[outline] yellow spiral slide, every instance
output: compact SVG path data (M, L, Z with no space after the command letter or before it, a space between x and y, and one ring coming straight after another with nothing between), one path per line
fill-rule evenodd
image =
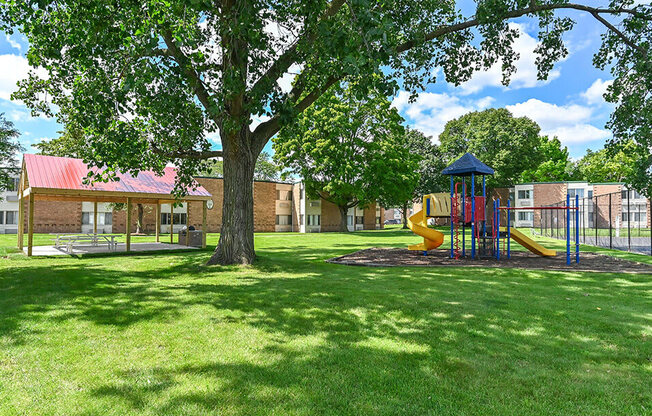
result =
M408 250L426 251L434 249L440 246L443 242L444 238L444 234L436 230L428 228L427 223L427 218L421 210L409 217L407 222L408 226L414 233L423 237L424 241L423 243L408 246Z

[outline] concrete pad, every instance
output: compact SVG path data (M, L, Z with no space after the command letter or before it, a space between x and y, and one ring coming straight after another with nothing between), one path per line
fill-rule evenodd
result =
M169 251L174 250L198 249L198 248L179 244L159 243L131 243L131 252ZM84 245L74 246L72 255L76 255L104 253L126 252L126 245L123 243L118 243L115 251L110 251L107 244L100 244L96 246L88 245ZM70 255L64 247L46 246L33 246L32 251L32 256L45 256ZM27 255L27 247L24 247L23 252Z

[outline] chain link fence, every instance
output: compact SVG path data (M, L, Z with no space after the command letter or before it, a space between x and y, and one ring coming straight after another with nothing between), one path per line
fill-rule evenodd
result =
M577 204L579 208L579 221L576 222L575 213L571 210L570 225L571 241L575 241L575 229L579 226L579 237L580 243L595 246L652 255L652 234L650 224L650 200L634 191L624 190L620 192L580 198ZM566 210L539 210L534 219L534 229L544 236L566 240ZM547 205L554 207L566 207L566 201L561 201L555 204ZM570 206L575 208L576 202L575 197L571 195Z

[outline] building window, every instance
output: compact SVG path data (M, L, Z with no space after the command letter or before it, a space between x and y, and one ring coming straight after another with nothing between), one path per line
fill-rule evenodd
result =
M518 193L518 199L531 199L531 191L529 190L519 190Z
M9 192L15 192L18 190L20 178L10 178L9 181L8 185L6 190Z
M381 218L380 216L376 216L376 224L381 224Z
M634 216L635 217L635 221L640 222L646 222L647 218L646 216L646 212L636 212Z
M8 225L17 225L18 213L18 211L6 211L6 219L5 224Z
M524 212L520 211L522 212L518 212L518 220L521 221L533 221L533 212Z
M629 193L629 198L632 199L641 199L644 197L636 191L634 190L622 190L621 192L621 196L623 200L626 200L628 196L628 191Z
M319 226L320 224L320 215L308 215L307 218L307 225L312 226Z
M580 198L584 198L584 189L580 188L576 188L578 189L569 189L568 192L571 198L575 198L577 196Z
M592 198L593 196L593 192L592 190L588 190L588 198Z
M82 215L82 225L88 225L93 224L93 216L88 212L83 212Z
M186 224L187 218L187 214L183 213L174 213L174 218L173 216L174 224L175 225L182 225ZM161 224L164 225L170 225L170 213L162 213L161 216Z
M364 217L362 216L356 216L356 224L363 224L364 222Z
M0 224L4 224L4 211L0 211Z
M347 225L352 226L353 224L353 217L352 215L348 215L347 218Z
M276 193L276 199L279 200L284 200L291 201L292 199L292 193L291 191L287 191L277 190Z
M304 222L304 214L300 214L300 224L298 225L302 225L306 224Z
M276 225L292 225L292 216L290 215L276 215Z
M108 213L99 214L100 225L112 225L112 213L108 212Z

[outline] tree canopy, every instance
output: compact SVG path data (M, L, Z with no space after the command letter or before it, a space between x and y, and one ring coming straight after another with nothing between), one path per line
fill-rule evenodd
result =
M540 163L524 171L521 176L521 182L533 182L562 181L571 180L573 177L573 165L569 157L568 148L562 145L559 139L556 136L551 139L546 136L540 136L541 142L538 147L538 153L541 159Z
M322 96L293 123L283 128L274 142L275 159L288 169L288 173L296 174L303 179L307 195L313 198L322 198L334 204L339 208L341 216L340 231L347 231L347 213L349 208L371 204L378 200L404 200L410 197L418 181L416 172L418 155L409 152L402 125L402 118L381 91L375 91L360 100L356 95L355 86L350 85L346 88L332 88Z
M605 8L586 0L574 4L565 0L480 0L471 12L463 12L455 1L374 0L200 1L175 0L111 1L64 0L6 0L0 3L0 21L5 31L20 30L29 39L28 63L48 71L43 80L33 72L13 96L24 101L33 111L55 114L61 123L82 126L90 151L89 162L98 166L109 166L102 176L111 177L111 169L134 172L145 169L160 171L170 162L177 166L179 185L190 185L193 174L204 169L206 159L224 157L223 222L218 245L210 263L251 263L255 256L253 241L253 171L258 154L283 125L294 120L332 86L351 77L359 77L358 92L360 98L371 88L393 92L400 78L403 88L415 93L435 79L436 69L441 68L447 81L458 86L475 72L500 63L507 84L518 56L512 45L519 32L507 24L510 19L529 16L539 24L538 77L544 80L554 63L568 54L562 37L574 24L569 17L555 14L559 10L589 13L607 28L601 48L595 60L597 66L609 66L617 79L607 99L620 105L611 119L618 137L632 135L638 140L649 140L650 77L649 35L652 24L651 7L628 0L611 0ZM218 132L223 150L214 150L208 134ZM290 88L280 87L287 73L298 73ZM265 121L251 128L252 117L265 117Z
M13 123L5 118L4 113L0 113L0 191L8 189L12 175L10 175L10 170L17 167L16 155L20 152L24 150L17 140L20 134L18 130L14 127Z
M605 148L597 151L587 150L587 152L576 164L576 178L590 182L622 182L631 177L636 168L637 159L636 150L637 145L634 142L624 143L622 150L615 152Z
M541 139L539 135L540 129L537 123L526 117L514 117L507 109L490 109L482 111L469 113L448 122L439 137L441 145L440 149L446 160L451 163L468 151L495 170L495 174L486 178L487 186L491 188L512 185L519 182L523 173L538 166L542 161L540 153Z

